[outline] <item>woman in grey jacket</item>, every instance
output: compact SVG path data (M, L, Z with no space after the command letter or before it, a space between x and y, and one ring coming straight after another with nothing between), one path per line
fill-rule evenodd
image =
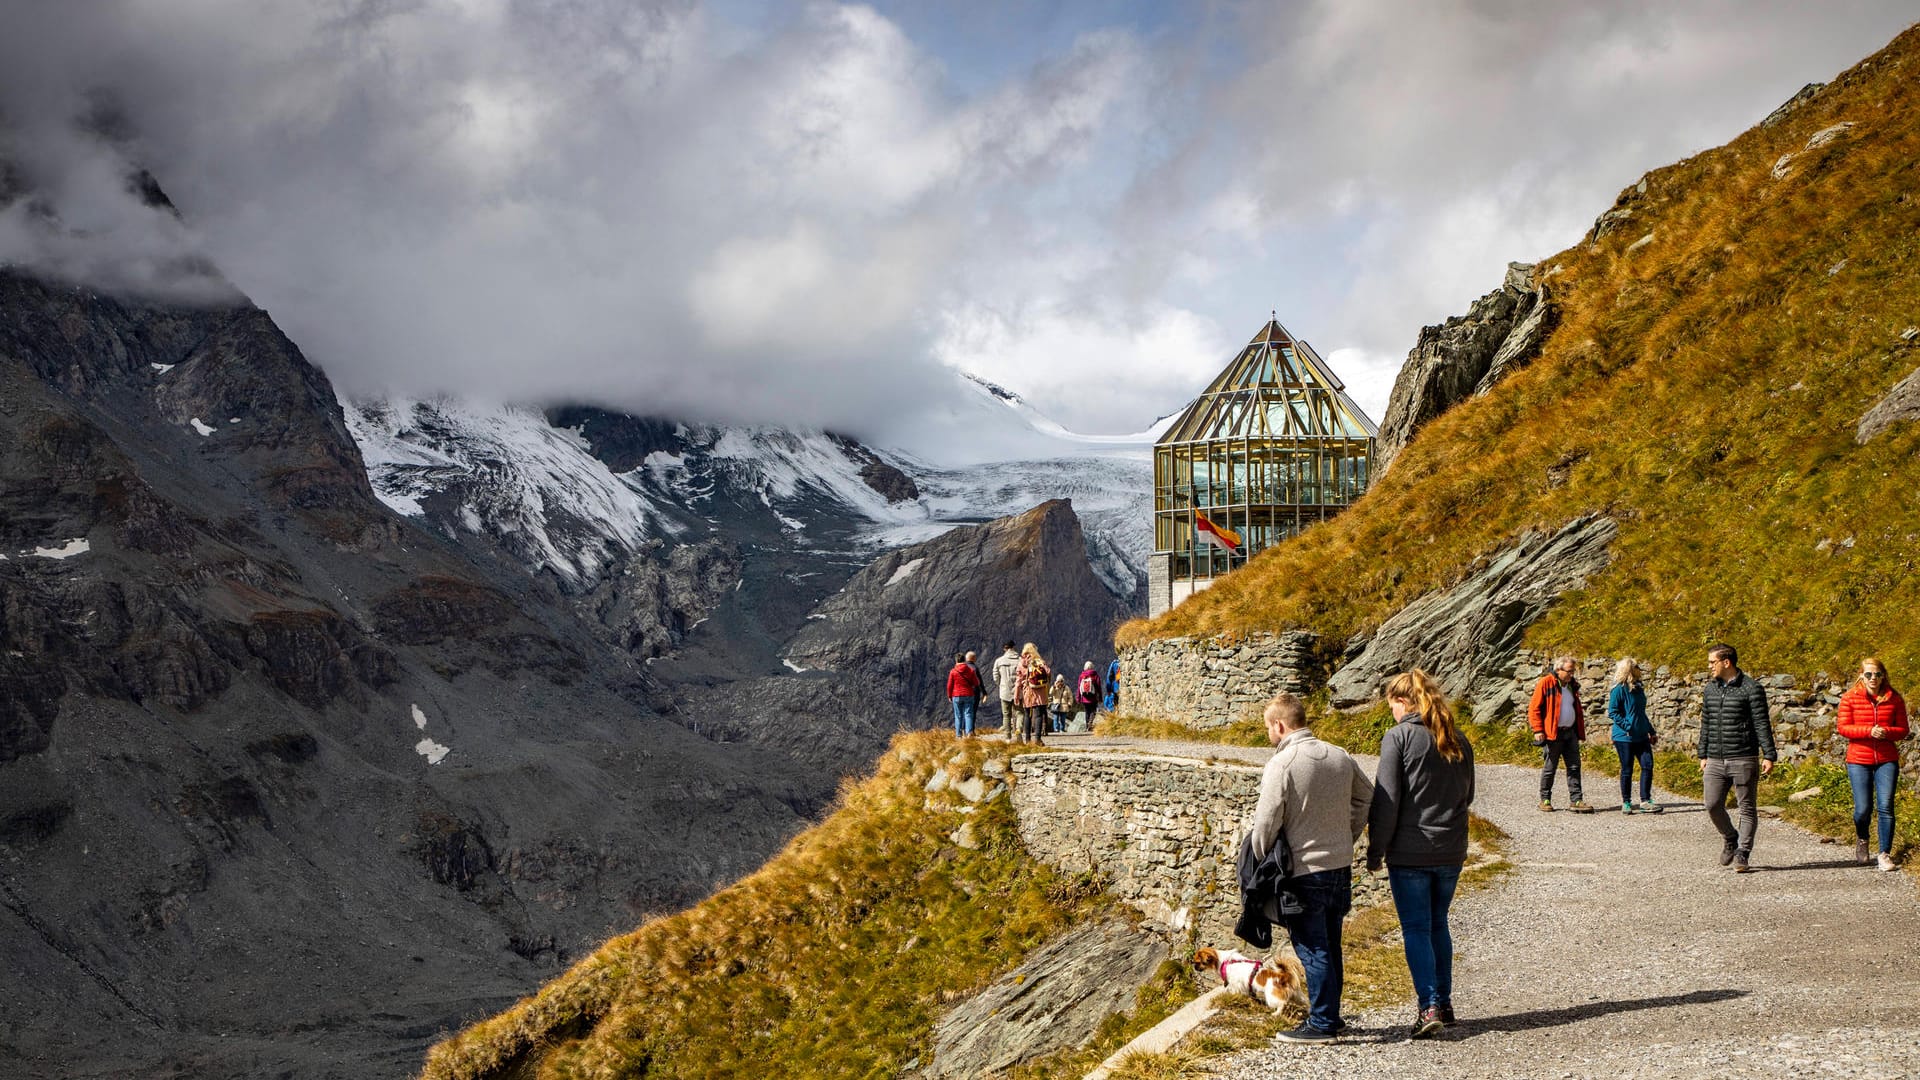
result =
M1368 868L1377 871L1386 864L1391 892L1402 927L1404 949L1418 1000L1418 1012L1411 1035L1423 1039L1454 1021L1451 998L1453 945L1447 915L1468 850L1468 809L1474 794L1473 750L1456 725L1441 687L1424 671L1417 669L1396 676L1387 686L1387 697L1397 723L1383 736L1369 817Z

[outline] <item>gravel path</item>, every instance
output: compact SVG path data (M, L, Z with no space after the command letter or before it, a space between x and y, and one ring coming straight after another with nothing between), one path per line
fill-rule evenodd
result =
M1854 865L1850 845L1827 844L1795 826L1762 817L1754 849L1754 874L1738 875L1717 864L1721 843L1699 805L1662 792L1667 812L1657 815L1543 813L1537 810L1537 769L1482 765L1475 809L1511 835L1514 870L1493 887L1461 894L1454 906L1456 1028L1419 1043L1405 1038L1413 1006L1351 1014L1349 1032L1334 1046L1282 1044L1217 1060L1216 1075L1234 1080L1459 1077L1569 1078L1870 1077L1920 1076L1920 901L1912 878ZM1271 751L1092 737L1059 740L1062 748L1121 749L1262 761ZM1617 790L1613 778L1590 775L1587 787L1599 806Z

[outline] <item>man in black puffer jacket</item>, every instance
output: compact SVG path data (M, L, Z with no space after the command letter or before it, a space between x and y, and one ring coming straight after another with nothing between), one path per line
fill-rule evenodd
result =
M1750 872L1750 857L1757 827L1757 786L1759 778L1770 772L1777 758L1765 692L1758 682L1738 668L1735 648L1719 643L1708 650L1709 677L1704 689L1698 753L1703 777L1703 798L1709 820L1725 841L1719 864L1733 863L1737 873ZM1734 791L1740 815L1737 833L1728 816L1725 803L1729 787Z

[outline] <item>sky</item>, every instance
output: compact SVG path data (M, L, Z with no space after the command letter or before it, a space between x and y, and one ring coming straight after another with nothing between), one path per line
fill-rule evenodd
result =
M194 304L229 302L235 287L260 306L349 394L460 394L521 402L582 401L691 420L827 427L934 457L962 455L968 432L926 421L961 368L1013 389L1070 429L1094 435L1138 431L1189 401L1273 313L1323 353L1376 421L1419 327L1444 320L1499 284L1507 261L1537 261L1571 245L1640 173L1732 139L1809 81L1824 81L1881 47L1916 17L1910 2L1768 0L1177 3L1124 0L820 3L731 0L0 0L0 157L38 198L0 208L0 262L120 292ZM145 206L118 180L133 163L156 175L180 216Z

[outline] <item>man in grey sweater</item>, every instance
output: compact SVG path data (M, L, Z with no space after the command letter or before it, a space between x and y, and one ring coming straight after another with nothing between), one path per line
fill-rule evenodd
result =
M1305 907L1300 913L1281 918L1276 910L1269 915L1286 925L1292 946L1305 972L1311 1010L1302 1025L1277 1037L1290 1042L1330 1042L1345 1025L1339 1014L1343 984L1342 923L1351 906L1351 868L1355 844L1366 824L1374 785L1347 751L1319 740L1310 730L1301 700L1283 692L1269 703L1264 714L1268 735L1278 748L1265 768L1251 830L1253 854L1261 859L1284 838L1292 853L1292 872L1286 883Z
M1749 873L1751 853L1757 829L1757 786L1759 778L1771 772L1777 758L1766 695L1759 683L1737 667L1737 653L1731 645L1717 644L1708 650L1709 677L1704 688L1698 754L1703 780L1703 799L1709 821L1724 839L1720 865L1734 864L1735 872ZM1724 804L1730 787L1735 795L1740 817L1736 832Z

